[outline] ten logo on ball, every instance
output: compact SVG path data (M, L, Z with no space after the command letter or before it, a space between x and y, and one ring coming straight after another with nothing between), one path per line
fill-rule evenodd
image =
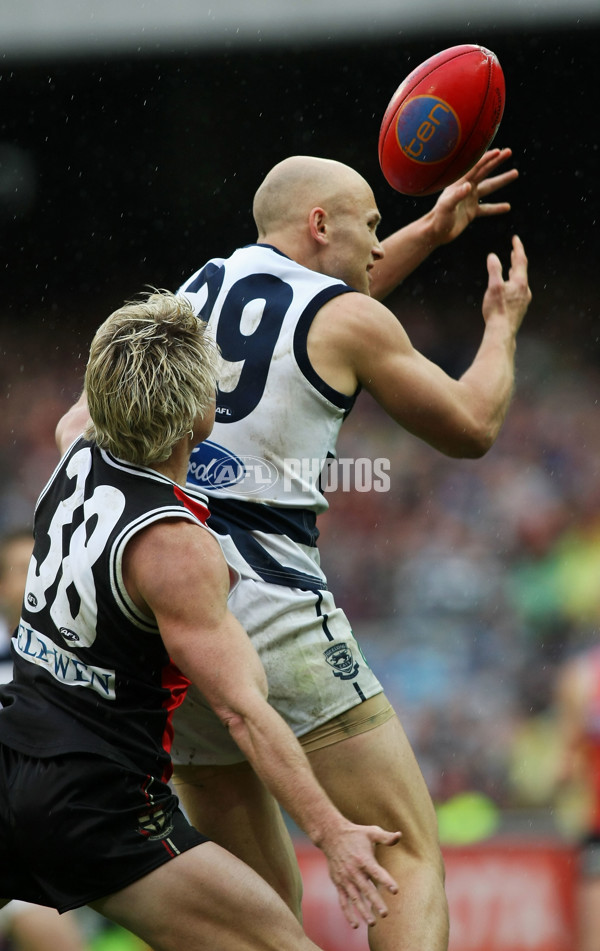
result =
M467 44L446 49L431 57L411 72L395 92L384 114L379 136L379 160L385 178L394 189L404 194L415 196L426 195L439 191L466 173L489 147L497 131L503 114L505 99L505 84L502 70L495 54L481 46Z

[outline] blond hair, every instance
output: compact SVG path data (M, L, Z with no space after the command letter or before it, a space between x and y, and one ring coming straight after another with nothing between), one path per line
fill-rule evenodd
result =
M124 460L143 465L156 464L169 458L175 444L191 431L197 418L205 414L214 400L218 370L218 352L215 344L205 330L205 324L196 317L188 300L163 290L151 290L142 301L129 301L109 316L96 333L92 342L85 377L85 385L91 421L84 435Z

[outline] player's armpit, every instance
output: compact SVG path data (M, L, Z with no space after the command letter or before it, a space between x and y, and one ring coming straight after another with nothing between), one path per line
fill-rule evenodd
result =
M316 319L309 335L309 355L315 369L327 383L342 392L353 392L359 385L370 392L388 414L405 429L450 456L475 457L483 454L492 443L497 431L491 424L487 403L476 390L463 382L454 380L415 349L400 322L387 307L361 294L348 294L336 298L323 307Z

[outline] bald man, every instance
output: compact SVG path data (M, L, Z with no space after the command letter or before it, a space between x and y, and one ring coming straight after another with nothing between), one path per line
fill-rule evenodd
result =
M448 915L433 805L403 729L353 635L348 619L335 603L318 560L316 518L327 506L319 481L334 451L339 428L363 387L398 424L450 457L481 457L496 440L513 391L515 338L530 299L525 252L519 237L513 237L510 273L505 281L498 256L488 255L488 284L483 301L483 335L476 357L460 379L455 381L413 348L398 318L379 302L433 249L457 237L475 217L506 213L510 205L486 203L487 196L516 177L516 169L498 174L498 166L511 156L510 150L492 150L462 180L446 189L430 212L382 242L376 235L380 216L372 190L358 172L337 162L300 155L273 167L257 191L253 210L258 232L257 243L237 250L230 258L211 260L180 288L215 336L223 357L213 436L192 452L187 480L210 495L211 526L220 536L225 556L241 577L229 604L252 638L267 672L270 702L290 724L308 754L315 773L342 812L355 821L402 829L402 843L377 855L400 885L387 917L368 930L371 948L380 951L440 951L448 946ZM292 850L279 810L196 691L176 713L174 753L179 791L195 826L258 870L299 914L301 888Z

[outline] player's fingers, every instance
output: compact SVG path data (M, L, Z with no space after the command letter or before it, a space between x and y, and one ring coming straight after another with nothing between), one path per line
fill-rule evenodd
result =
M398 890L398 885L390 873L374 859L370 862L363 865L364 871L371 881L376 883L384 887L393 894L397 894Z
M527 302L531 301L532 295L528 283L528 261L523 244L518 236L513 236L513 247L511 255L511 265L509 273L509 277L512 282L520 288L520 290Z
M345 917L348 922L353 929L358 929L360 922L360 916L356 913L355 904L345 891L338 887L338 893L340 906Z
M375 910L380 917L386 917L388 913L388 907L376 884L379 880L379 875L370 871L365 869L365 874L361 881L361 892L371 908ZM393 886L390 890L396 893L398 889L394 881Z
M518 169L514 168L499 175L485 178L478 183L478 195L485 197L515 180L519 175Z
M371 925L376 922L376 917L374 909L379 913L379 907L383 909L382 918L389 913L385 904L372 881L365 875L361 872L357 872L354 880L349 882L347 886L347 895L353 909L367 924Z
M391 847L398 843L402 837L402 831L397 831L391 832L378 826L372 826L368 831L369 837L372 843L375 844L385 845Z
M519 236L515 234L512 239L513 252L521 255L525 258L525 251L523 243Z
M372 827L371 838L374 843L392 846L399 842L402 837L402 831L397 831L391 832L378 826Z
M493 216L507 213L511 210L511 206L509 202L485 203L480 202L477 207L477 214L481 216Z
M511 262L511 271L517 269L526 270L528 261L522 241L517 235L514 235L512 243Z
M512 157L512 149L505 147L503 148L497 147L487 151L482 158L481 163L490 166L497 166L511 157Z
M498 256L498 255L492 252L493 253L488 254L487 260L488 278L489 276L488 286L491 288L502 283L502 265Z
M512 150L507 148L503 149L496 148L488 151L482 157L472 168L467 174L467 178L476 182L481 180L487 176L497 166L508 159L512 154Z
M487 151L472 167L466 174L465 177L471 179L478 175L482 169L486 169L490 166L496 164L500 153L500 149L493 149Z
M446 187L438 200L440 204L448 208L454 208L463 200L464 200L471 191L473 187L472 183L466 179L462 179Z

